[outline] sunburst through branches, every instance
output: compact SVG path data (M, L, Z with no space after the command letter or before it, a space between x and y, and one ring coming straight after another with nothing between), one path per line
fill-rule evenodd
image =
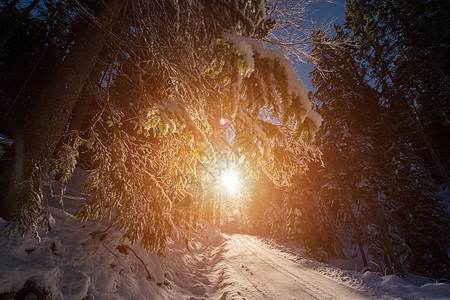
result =
M235 196L239 196L240 194L241 187L241 183L238 172L234 170L226 170L222 172L221 177L221 183L223 187L230 195Z

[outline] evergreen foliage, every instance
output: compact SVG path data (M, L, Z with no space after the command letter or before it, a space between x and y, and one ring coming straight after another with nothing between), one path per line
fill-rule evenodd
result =
M0 5L0 131L16 140L0 160L0 217L10 221L10 232L30 233L38 239L40 228L49 229L52 221L41 188L43 179L61 183L60 204L67 183L76 166L90 170L85 182L86 200L75 213L80 220L107 219L124 233L123 238L148 250L162 252L170 239L187 239L200 219L220 223L221 211L226 205L217 180L222 172L231 167L236 168L247 183L242 198L244 224L250 233L264 235L303 246L311 256L321 260L344 256L346 248L357 245L364 268L380 268L393 272L412 272L436 278L449 277L449 214L436 193L437 186L449 186L450 146L449 16L450 6L446 1L405 1L348 0L344 24L333 28L331 33L320 29L304 30L304 17L308 1L269 0L194 0L70 1L48 0L20 2L14 0ZM310 76L314 89L309 95L286 57L298 59L307 57L314 66ZM302 47L306 41L312 47L307 54Z
M315 89L311 96L324 120L315 142L323 154L323 167L313 164L305 174L295 178L293 185L284 190L282 206L280 201L265 204L272 215L288 213L287 236L307 249L311 257L322 258L343 255L344 248L358 243L360 256L364 266L385 272L411 272L435 278L448 277L448 214L441 199L436 198L437 185L435 181L445 182L445 172L436 172L434 165L445 167L448 150L441 138L448 135L446 116L447 95L446 54L441 50L448 46L443 35L447 28L437 17L448 13L446 4L430 1L426 3L399 1L387 2L373 1L347 1L346 23L342 26L335 26L331 37L322 30L316 30L310 35L312 46L310 57L315 67L310 76ZM267 229L271 235L280 236L279 220L276 227L267 219ZM436 30L428 37L425 22L429 22ZM418 36L422 36L426 43L419 42Z
M423 68L432 69L430 61L437 58L443 65L445 55L435 49L422 52L414 37L398 24L405 21L403 14L405 10L422 20L431 18L434 26L443 26L431 16L446 14L445 5L433 4L429 8L429 15L425 12L415 13L416 6L421 4L398 1L389 4L376 1L347 1L346 25L334 27L334 35L330 37L318 29L311 36L313 47L310 55L316 68L310 74L315 90L312 96L325 120L317 136L316 142L323 154L324 168L312 168L292 187L286 190L286 195L292 203L302 203L312 196L305 191L312 190L316 199L306 206L315 208L313 212L306 212L299 209L293 214L290 231L294 233L291 237L309 248L311 244L307 237L300 235L310 228L318 229L324 226L334 239L343 243L335 243L341 251L343 246L358 242L361 258L365 262L366 248L371 262L384 269L394 268L398 271L408 271L436 278L448 277L448 236L445 229L448 225L448 214L441 200L436 197L436 186L430 174L434 163L428 153L438 153L440 162L446 160L446 150L434 151L444 144L438 139L433 140L436 132L445 133L441 129L446 126L444 105L446 96L433 89L436 85L447 88L446 76L439 78L424 75ZM318 240L314 254L318 255L322 248L329 256L340 252L330 246L329 240ZM423 144L430 148L428 152L419 151ZM429 44L438 44L440 33ZM419 31L424 28L415 27L414 35L420 35ZM320 211L319 218L311 219L316 211ZM319 230L314 236L328 236ZM425 104L425 94L433 98L433 105L428 97ZM327 226L331 217L334 228ZM437 116L434 120L426 121L429 116ZM441 180L439 173L435 173L435 179ZM411 132L411 127L420 129ZM315 188L306 188L313 183Z
M424 274L434 278L443 278L449 274L449 259L446 254L448 246L449 236L448 237L449 217L441 200L436 197L433 180L425 166L423 160L412 152L404 145L397 145L397 149L393 148L388 153L388 169L392 172L389 177L391 185L391 196L394 200L391 210L398 225L400 233L409 249L405 263L411 272Z
M267 36L275 21L266 15L265 1L134 1L106 4L74 1L74 6L61 3L74 19L70 29L75 39L66 43L67 57L55 68L59 78L50 77L50 83L41 95L51 95L45 99L40 99L30 112L30 118L19 131L15 144L5 157L24 156L25 171L11 178L2 174L2 203L1 216L19 225L16 230L37 232L37 222L44 214L26 209L29 202L45 210L40 185L50 170L65 185L77 159L90 170L85 187L88 199L76 212L81 220L106 218L124 232L124 238L150 251L162 251L170 237L177 238L185 234L185 203L191 202L193 185L202 180L202 166L216 170L223 160L240 161L246 166L248 176L256 178L261 170L278 185L288 184L292 175L307 168L308 162L319 159L320 153L310 143L321 122L320 116L312 111L304 86L297 78L289 61L280 52L265 48L259 40ZM65 119L65 113L77 112L75 102L81 103L85 92L90 90L90 108L80 131L58 132L62 128L70 128L71 119ZM91 66L89 88L84 89L89 69L78 78L65 82L79 66L73 64L81 57L98 60ZM228 143L219 121L223 118L227 120L227 130L235 132L234 138ZM9 203L24 193L34 195L30 201L22 197L12 209ZM24 192L18 184L30 181L33 190ZM62 101L56 93L63 88L71 90ZM260 113L263 109L273 111L272 119L263 118ZM35 145L34 149L26 148L23 155L18 145L22 142L26 145ZM38 138L33 134L36 127L48 131ZM2 164L14 167L22 161L13 159ZM88 22L74 26L78 19ZM90 52L86 44L97 50ZM38 171L30 173L36 165Z

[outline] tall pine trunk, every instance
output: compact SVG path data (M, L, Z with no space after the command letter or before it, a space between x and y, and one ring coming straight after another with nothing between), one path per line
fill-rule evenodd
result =
M60 135L65 131L65 127L98 56L106 41L106 36L98 27L88 26L79 36L63 63L58 67L50 83L43 89L38 98L32 112L23 128L18 135L13 145L0 162L0 217L6 220L23 220L24 216L23 210L30 200L29 192L39 190L40 180L39 167L40 163L52 154ZM31 218L40 218L40 211L34 211ZM111 26L112 18L104 22L104 26ZM43 205L39 200L38 205Z
M383 218L377 199L371 199L369 206L370 207L376 222L379 228L383 243L391 264L395 267L396 271L400 271L400 272L404 273L405 271L403 267L400 263L394 251L387 228L387 226Z
M83 125L85 122L89 111L95 98L95 94L96 86L100 85L100 80L103 70L105 66L102 62L107 60L107 57L109 52L106 46L102 51L99 58L92 71L89 77L89 80L84 87L81 98L77 102L73 112L69 127L69 131L72 130L77 130L79 131L83 129Z
M408 110L409 115L413 122L414 126L418 129L420 136L423 141L426 148L432 160L437 168L440 175L442 179L446 185L448 190L450 190L450 178L447 172L431 142L428 136L420 119L420 117L415 107L408 98L402 90L394 84L394 89L398 94ZM383 67L391 82L395 84L395 80L394 76L388 67L384 63L382 67Z
M347 201L346 199L345 204L348 210L350 216L355 236L358 246L363 264L363 269L369 268L368 267L367 259L366 257L361 239L360 231L357 224L352 208L348 200Z
M48 45L42 52L37 61L30 72L28 74L25 80L23 81L19 90L12 101L8 106L6 110L0 118L0 127L1 129L3 125L6 120L7 120L13 110L14 111L17 107L17 103L21 96L24 91L35 73L37 69L40 65L49 48Z

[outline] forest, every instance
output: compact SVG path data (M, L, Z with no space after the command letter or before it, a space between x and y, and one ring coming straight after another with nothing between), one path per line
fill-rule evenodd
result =
M2 144L3 154L0 160L0 217L9 223L5 235L20 234L38 239L53 227L45 187L56 193L62 208L66 185L77 168L88 171L83 188L86 198L74 214L80 220L108 220L113 228L122 233L122 240L138 245L148 252L163 252L169 239L189 240L200 222L211 222L225 231L240 232L295 243L318 261L347 256L346 249L353 247L364 268L388 274L416 274L436 279L450 279L450 223L449 208L450 190L450 2L437 0L346 1L345 21L341 25L319 26L306 21L312 1L265 0L10 0L0 2L0 133L15 142ZM308 91L296 73L295 62L301 60L314 66L309 75L313 88ZM221 182L225 174L236 190L226 190Z

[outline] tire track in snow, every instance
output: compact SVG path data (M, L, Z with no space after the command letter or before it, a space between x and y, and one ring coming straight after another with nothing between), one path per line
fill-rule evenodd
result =
M286 288L292 297L298 299L367 299L367 296L356 290L343 284L337 282L313 270L305 268L269 249L264 245L251 237L242 235L229 236L234 246L231 250L244 262L248 265L247 270L253 276L251 269L256 270L260 270L259 274L256 274L253 281L249 279L249 274L244 274L240 268L240 272L250 283L258 285L254 289L261 291L266 297L270 297L266 294L280 295L280 289ZM254 261L255 257L258 261Z
M261 247L257 247L255 244L247 242L251 239L246 238L246 243L244 244L247 249L254 255L260 259L260 260L269 265L278 272L283 273L287 277L291 278L301 286L310 298L318 300L325 299L335 299L330 295L329 295L322 290L318 288L314 285L310 283L306 283L302 278L291 272L285 268L281 265L275 262L267 255L263 257L257 253L257 251L250 249L251 245L254 249L261 250L265 248ZM320 291L321 298L316 297L317 291ZM306 285L307 284L313 287L316 291L313 290ZM324 299L323 296L328 296Z
M230 259L229 262L232 267L235 271L241 275L241 277L246 279L246 280L254 289L260 296L263 296L263 299L272 300L274 300L274 299L265 294L258 286L256 283L249 279L249 276L241 269L243 268L238 266L234 263ZM243 246L242 245L239 240L234 238L235 237L231 237L231 240L233 243L237 248L241 248ZM254 298L252 299L262 299L261 297L255 297L255 293L254 292L249 290L249 291L252 295ZM236 249L231 249L237 254L235 255L240 255L240 254Z
M301 299L305 299L305 296L309 298L310 299L321 300L324 298L317 298L310 290L306 285L292 277L292 275L295 276L289 272L279 265L277 264L274 265L273 261L267 258L265 259L256 253L254 250L250 249L248 239L245 240L247 241L240 241L240 240L237 236L233 236L232 239L238 243L240 247L244 247L253 255L259 259L262 263L270 266L275 272L282 273L283 275L296 281L299 286L301 286L303 295ZM273 263L269 263L268 260L272 262ZM283 272L283 270L287 271L288 272ZM275 267L278 266L279 268ZM242 237L244 236L239 236Z

